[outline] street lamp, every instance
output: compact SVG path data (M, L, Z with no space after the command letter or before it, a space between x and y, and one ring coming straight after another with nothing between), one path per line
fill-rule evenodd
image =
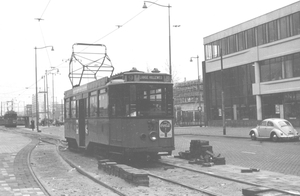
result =
M38 92L37 77L37 49L42 49L50 47L52 48L51 51L55 51L54 50L53 46L47 46L43 47L39 47L41 48L36 47L34 48L35 50L35 77L36 93L36 123L37 131L40 132L39 127L39 110L38 105L39 107L38 102Z
M148 1L144 1L144 3L143 8L145 9L147 8L146 3L146 2L149 3L157 5L163 7L168 7L168 13L169 29L169 72L171 76L172 74L171 58L171 35L170 20L170 10L171 6L169 5L167 6L158 4L154 2Z
M200 84L200 80L199 65L199 57L197 54L197 57L192 57L190 58L190 62L193 62L193 58L196 58L197 59L197 63L198 77L198 86L199 96L198 100L199 104L198 108L199 112L199 122L201 127L201 115L202 109L200 99L201 101L201 97Z

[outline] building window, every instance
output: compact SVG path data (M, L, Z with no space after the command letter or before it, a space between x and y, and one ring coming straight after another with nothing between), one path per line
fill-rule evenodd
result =
M218 41L214 42L213 41L212 48L212 58L215 58L220 56L219 52L221 43L219 39Z
M265 60L261 62L260 65L261 82L265 82L270 80L270 71L269 60Z
M206 46L205 44L205 50L206 60L212 59L212 45L211 44L207 44Z
M281 57L277 58L274 58L270 60L270 76L271 76L270 80L278 80L282 79L282 64Z
M292 35L294 35L292 36L300 34L300 12L296 12L298 13L294 13L291 17Z
M263 24L257 27L257 41L258 45L261 45L267 43L266 24Z
M300 92L298 91L299 92L294 92L284 93L284 102L283 100L284 106L284 117L287 119L291 120L296 119L300 119Z
M244 31L239 33L238 34L238 50L240 51L245 49L245 32Z
M277 24L277 20L273 20L275 21L272 21L267 24L268 30L268 42L272 42L277 40L278 39Z
M280 31L279 39L283 39L288 37L290 36L289 21L288 23L289 16L281 18L279 20L279 33Z
M228 38L226 37L227 38L223 38L221 41L221 51L222 49L221 53L222 51L222 55L224 55L228 54Z
M300 53L297 53L293 55L293 61L294 73L294 77L300 77Z
M235 33L233 36L232 34L229 38L229 52L228 50L229 54L232 53L237 52L237 43L236 45L237 41L236 42L237 38L235 37L237 37Z
M253 28L246 31L246 35L247 43L246 41L247 45L247 48L250 48L256 46L255 31L255 29Z
M293 76L293 55L287 55L289 56L285 56L284 59L284 73L285 73L284 77L287 78L292 78Z

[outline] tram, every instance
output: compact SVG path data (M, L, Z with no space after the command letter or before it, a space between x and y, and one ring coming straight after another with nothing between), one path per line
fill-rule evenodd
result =
M101 154L103 152L110 155L118 155L130 159L140 157L158 158L162 155L170 155L174 149L174 133L173 110L173 87L170 74L160 73L156 68L150 73L146 73L133 68L132 70L107 77L102 78L86 84L74 87L64 93L65 109L65 137L70 148L81 148Z
M9 111L7 111L4 115L4 126L7 127L17 127L17 113L15 111L11 110Z

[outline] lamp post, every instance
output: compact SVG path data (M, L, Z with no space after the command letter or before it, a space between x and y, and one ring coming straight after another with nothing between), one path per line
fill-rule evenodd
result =
M36 93L36 127L38 132L40 132L39 127L39 110L38 105L39 107L38 102L38 92L37 77L37 49L42 49L50 47L53 48L50 50L54 51L54 50L53 46L47 46L43 47L39 47L41 48L36 47L34 48L35 50L35 77Z
M197 63L198 79L198 87L199 95L198 100L199 104L198 108L199 112L199 126L201 126L201 111L202 113L201 100L200 102L201 98L200 84L200 80L199 65L199 57L197 54L197 57L192 57L190 58L190 62L193 62L193 58L196 58L197 59Z
M172 75L171 57L171 35L170 20L170 10L171 6L170 5L164 6L166 5L161 5L154 2L148 1L144 1L144 3L143 8L145 9L147 8L146 3L149 3L157 5L163 7L167 7L168 9L168 15L169 31L169 74Z

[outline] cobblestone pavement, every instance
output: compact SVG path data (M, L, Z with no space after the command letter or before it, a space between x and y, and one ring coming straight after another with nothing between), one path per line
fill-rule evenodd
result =
M32 148L36 145L38 141L36 140L25 137L18 134L13 134L6 131L0 131L0 195L7 196L43 196L44 194L31 174L30 170L28 166L27 159L28 155Z
M296 195L300 195L300 176L294 175L289 175L277 172L274 172L263 170L259 172L247 173L241 173L241 169L248 169L244 167L238 166L237 162L231 164L227 164L223 166L215 166L208 168L202 168L200 169L210 173L226 177L245 181L269 187L277 188L283 190L290 191ZM236 138L235 142L244 143L245 145L245 139L251 140L250 139L249 135L250 127L226 127L226 135L223 134L223 127L175 127L175 136L187 136L185 137L175 137L176 149L172 154L177 155L179 151L189 150L190 141L191 139L208 138L212 136L215 137L219 137L220 139L215 138L217 141L221 140L221 137L226 137L232 139L227 141L232 141ZM287 144L297 148L299 142L293 142L295 143ZM299 170L300 162L295 170ZM239 162L247 161L247 159L243 160L239 160ZM219 144L224 144L224 142L216 142ZM285 164L290 164L287 160ZM227 144L227 147L232 144ZM269 160L264 159L265 162ZM270 144L274 144L271 141ZM255 142L253 145L257 145ZM300 130L297 128L298 132Z
M33 178L27 165L27 156L30 151L38 142L38 140L28 138L18 134L13 134L6 131L0 131L0 195L11 196L9 195L18 196L28 196L45 195ZM207 168L208 172L216 174L221 174L225 177L233 177L243 179L247 181L251 181L258 184L266 183L267 186L271 187L275 187L280 185L282 189L289 190L300 195L300 188L297 188L300 183L300 176L286 175L274 172L261 171L254 174L241 174L240 171L241 167L230 165L225 165L225 167L220 167L218 166ZM226 135L223 135L222 127L207 127L203 128L197 127L192 128L188 127L175 127L175 135L184 135L182 134L195 135L219 136L230 137L249 138L248 133L250 128L227 128ZM63 126L61 127L45 127L41 128L42 132L36 134L49 134L63 139ZM24 129L25 132L29 130Z

